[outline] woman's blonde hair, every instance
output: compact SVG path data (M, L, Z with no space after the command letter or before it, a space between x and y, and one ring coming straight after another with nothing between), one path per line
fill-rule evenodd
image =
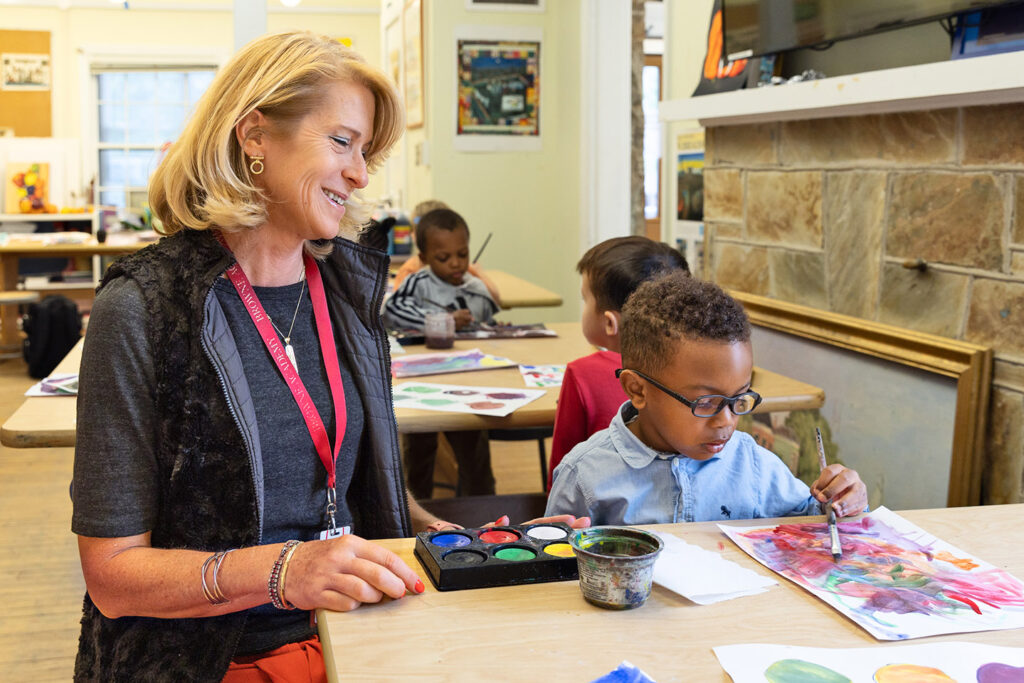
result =
M204 230L216 227L228 231L254 228L266 222L265 194L250 180L247 161L235 133L236 124L257 109L277 128L286 130L318 107L325 98L328 83L338 81L359 83L372 93L375 103L372 138L365 156L368 171L372 173L380 166L404 130L403 108L398 93L384 74L367 64L362 57L333 39L306 32L286 32L263 36L247 44L221 69L200 101L185 128L151 178L149 188L149 204L162 225L161 232L169 235L184 229ZM353 231L367 221L367 208L350 199L338 231Z

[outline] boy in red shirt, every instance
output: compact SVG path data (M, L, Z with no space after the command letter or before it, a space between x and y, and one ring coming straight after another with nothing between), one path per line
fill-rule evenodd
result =
M675 249L666 244L638 236L628 236L606 240L588 250L577 264L577 269L581 274L581 291L583 302L581 324L586 341L604 349L569 363L564 376L557 406L548 479L549 487L553 470L571 449L597 431L607 428L622 403L628 399L615 375L615 370L622 367L619 342L621 309L629 295L644 281L673 270L690 271L685 258Z

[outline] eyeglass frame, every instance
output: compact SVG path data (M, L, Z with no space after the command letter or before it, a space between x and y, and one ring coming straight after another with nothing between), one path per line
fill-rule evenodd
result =
M620 368L615 371L616 378L620 377L622 372L627 370L634 373L671 397L687 406L695 417L703 419L708 419L717 415L727 406L737 416L751 414L763 400L762 396L757 392L750 390L743 392L731 397L717 394L710 394L699 396L696 400L691 401L640 371L629 368ZM715 412L710 415L696 415L695 406L703 399L716 398L722 399ZM754 404L750 410L743 413L737 413L735 409L735 403L741 398L748 395L754 395Z

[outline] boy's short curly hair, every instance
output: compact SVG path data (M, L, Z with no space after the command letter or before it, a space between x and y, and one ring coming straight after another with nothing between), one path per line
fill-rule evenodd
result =
M747 315L740 304L715 284L691 277L680 271L675 271L644 283L630 296L622 310L621 349L624 367L634 368L644 372L652 372L670 361L673 353L678 347L675 343L682 339L727 342L749 341L751 332Z
M450 232L460 229L465 229L468 235L469 229L464 219L456 212L447 208L439 208L430 211L421 216L415 228L414 238L417 250L421 253L427 252L429 233L436 230L445 230Z
M677 270L689 273L688 264L680 252L666 244L639 236L625 236L606 240L594 246L585 253L577 265L577 271L587 276L590 289L600 311L621 311L627 299L641 283L662 272Z

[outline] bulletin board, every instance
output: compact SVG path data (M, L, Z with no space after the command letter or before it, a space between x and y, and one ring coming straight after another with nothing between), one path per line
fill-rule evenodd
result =
M51 121L51 89L13 90L0 88L0 127L12 127L17 137L48 137L52 136ZM46 31L0 30L0 54L45 55L50 62L50 71L52 79L52 60L50 48L50 33Z

